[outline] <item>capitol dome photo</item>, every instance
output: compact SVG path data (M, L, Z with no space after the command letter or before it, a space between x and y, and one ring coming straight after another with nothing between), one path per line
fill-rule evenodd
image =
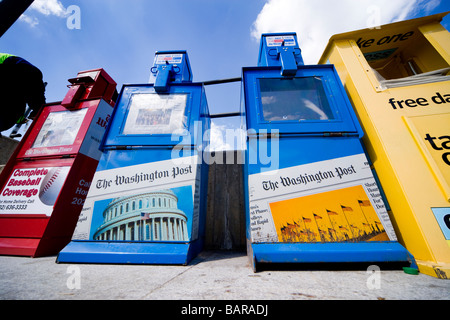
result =
M93 240L146 241L189 241L187 222L187 218L184 212L178 209L178 199L174 192L170 189L116 198L110 202L103 212L103 222L93 236Z

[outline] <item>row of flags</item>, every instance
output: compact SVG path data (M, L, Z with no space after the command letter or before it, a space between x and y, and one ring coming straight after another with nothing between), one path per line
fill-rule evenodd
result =
M302 230L300 225L294 220L292 224L288 222L287 225L281 226L281 231L283 235L288 237L297 236L317 236L317 233L314 232L307 228L305 223L309 223L312 222L312 219L307 217L302 216L301 219L305 225L305 228ZM331 228L325 226L328 230L324 230L317 225L317 229L323 241L324 235L328 234L332 241L337 241L333 238L338 237L336 233L336 228L343 232L350 232L353 236L353 230L360 229L354 225L347 222L348 227L341 225L334 226L330 219ZM372 206L369 200L357 200L360 207L365 207ZM353 212L353 208L349 206L339 205L345 217L345 212ZM336 216L340 214L333 210L325 209L327 216ZM313 212L313 218L317 224L317 220L323 219L323 215L320 215ZM366 227L372 228L372 231L377 231L367 222L361 221L362 225ZM379 233L381 231L377 224L378 224L382 227L381 221L373 220ZM348 240L349 238L347 233L344 233L346 239ZM358 236L360 236L360 232L358 232ZM353 238L357 238L355 235Z

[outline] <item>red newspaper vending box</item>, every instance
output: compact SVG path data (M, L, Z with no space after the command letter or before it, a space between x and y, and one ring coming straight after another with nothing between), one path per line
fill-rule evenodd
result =
M77 77L69 80L70 88L62 102L47 104L39 112L34 121L0 175L0 254L37 257L56 254L70 241L101 154L98 148L114 106L116 91L116 83L102 68L78 73Z

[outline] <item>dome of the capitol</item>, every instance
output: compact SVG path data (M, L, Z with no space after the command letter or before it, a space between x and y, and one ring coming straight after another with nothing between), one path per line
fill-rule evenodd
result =
M115 198L110 202L103 212L103 224L98 228L93 237L94 240L150 241L189 241L188 237L187 218L184 212L178 209L178 198L172 190L168 189L134 195Z

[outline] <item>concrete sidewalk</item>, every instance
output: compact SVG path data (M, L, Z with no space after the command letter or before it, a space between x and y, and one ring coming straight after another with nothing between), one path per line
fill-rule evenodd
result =
M56 257L31 258L25 257L0 256L0 300L44 299L49 300L86 300L111 299L156 300L160 299L179 300L295 300L394 300L450 300L450 281L439 279L422 274L412 275L404 273L402 269L385 270L381 266L381 271L373 273L366 269L354 270L301 270L297 268L273 268L269 265L265 270L254 273L244 252L214 251L205 251L198 256L187 266L139 265L62 264L55 263Z

